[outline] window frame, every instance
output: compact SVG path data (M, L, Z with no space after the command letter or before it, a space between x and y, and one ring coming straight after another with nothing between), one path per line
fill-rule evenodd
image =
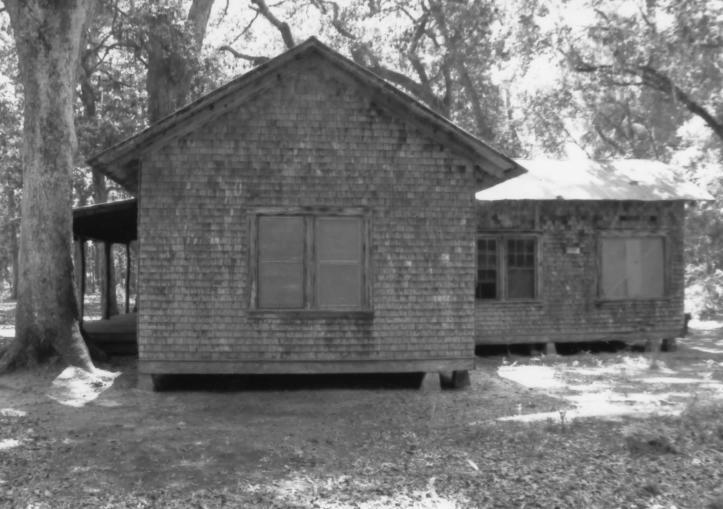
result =
M597 248L597 291L596 293L598 302L623 302L636 301L636 302L669 300L670 296L670 276L669 239L668 235L662 232L649 232L629 230L623 231L611 231L602 232L598 235ZM607 296L603 294L603 243L605 239L634 239L637 238L656 238L661 240L662 246L662 270L663 290L661 296L615 297Z
M371 222L369 210L364 207L343 208L337 207L264 207L250 210L248 214L249 249L248 254L248 310L257 314L277 314L290 315L297 314L308 317L366 316L372 313L370 255L370 238ZM302 308L263 307L259 306L259 219L265 216L292 216L301 217L304 225L303 244ZM318 262L316 255L316 237L315 226L317 218L333 218L336 217L355 217L361 220L361 259L360 264L361 276L361 298L359 307L341 308L318 307L318 297L316 273Z
M486 303L514 303L539 302L542 294L542 280L541 275L542 269L541 260L542 250L541 252L542 237L539 233L529 232L511 232L493 233L479 232L476 237L475 242L475 302ZM509 298L509 284L507 254L507 240L534 240L534 274L533 278L534 286L534 297ZM497 268L497 296L493 298L476 298L476 291L479 274L478 240L495 240L496 244Z

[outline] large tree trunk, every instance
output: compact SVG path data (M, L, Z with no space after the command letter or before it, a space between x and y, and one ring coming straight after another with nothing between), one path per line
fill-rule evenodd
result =
M19 231L18 222L14 220L10 222L8 233L9 250L11 255L12 267L10 298L14 300L17 299L18 291L18 276L19 270L18 266L19 262L18 251L18 239ZM7 187L6 192L8 207L8 217L12 219L17 218L17 206L16 202L15 191L12 187Z
M188 33L178 33L168 29L151 30L149 34L148 55L148 69L146 81L146 88L148 95L148 114L151 124L186 104L197 65L197 60L201 50L211 9L214 0L192 0L185 25ZM156 20L157 25L171 26L170 11L158 13Z
M16 337L0 361L0 371L14 365L32 364L57 351L67 363L90 371L94 368L78 326L78 312L73 283L72 249L71 180L76 143L73 114L77 68L82 36L94 2L90 0L61 0L50 2L39 0L5 0L15 38L24 93L24 128L22 217L21 221L18 300L16 315Z

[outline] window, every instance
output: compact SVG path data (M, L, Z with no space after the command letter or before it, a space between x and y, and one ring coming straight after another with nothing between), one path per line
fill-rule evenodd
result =
M366 308L364 285L365 277L364 271L365 263L364 218L360 215L324 215L299 213L295 214L260 214L255 217L256 247L256 290L254 304L258 309L299 310L362 310Z
M482 238L477 240L477 261L478 259L477 272L476 298L481 299L494 299L498 298L498 269L497 240L492 238Z
M538 296L537 271L537 238L530 236L487 236L479 237L477 241L477 275L475 295L478 300L497 300L532 299Z
M601 239L601 276L600 293L601 297L611 299L634 299L659 298L664 296L664 238L653 236L641 237L605 237Z

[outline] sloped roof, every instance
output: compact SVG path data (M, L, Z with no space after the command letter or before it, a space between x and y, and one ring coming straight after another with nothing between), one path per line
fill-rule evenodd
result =
M312 55L319 56L336 68L346 73L372 94L372 98L383 107L412 122L420 130L471 160L482 177L486 174L502 181L521 174L525 171L513 160L487 143L479 139L387 82L372 72L341 55L312 37L303 43L224 85L173 113L131 137L90 158L88 163L130 191L137 192L140 154L152 147L193 131L203 124L227 112L247 100L252 100L259 91L259 83L293 61Z
M137 202L135 198L84 206L73 209L73 233L75 238L94 240L115 243L128 243L137 239Z
M599 162L590 160L574 161L543 159L520 160L516 161L525 168L528 172L498 185L478 192L475 197L481 201L518 200L610 200L655 201L678 200L708 200L713 199L708 193L677 175L673 167L659 161L636 159L618 160Z

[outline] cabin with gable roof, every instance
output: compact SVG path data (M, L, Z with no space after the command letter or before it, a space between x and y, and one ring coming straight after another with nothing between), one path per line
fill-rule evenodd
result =
M137 334L140 377L147 382L152 375L199 373L332 373L449 371L463 373L474 366L475 330L475 192L524 173L522 166L371 73L312 38L90 159L90 164L137 196L139 276Z

